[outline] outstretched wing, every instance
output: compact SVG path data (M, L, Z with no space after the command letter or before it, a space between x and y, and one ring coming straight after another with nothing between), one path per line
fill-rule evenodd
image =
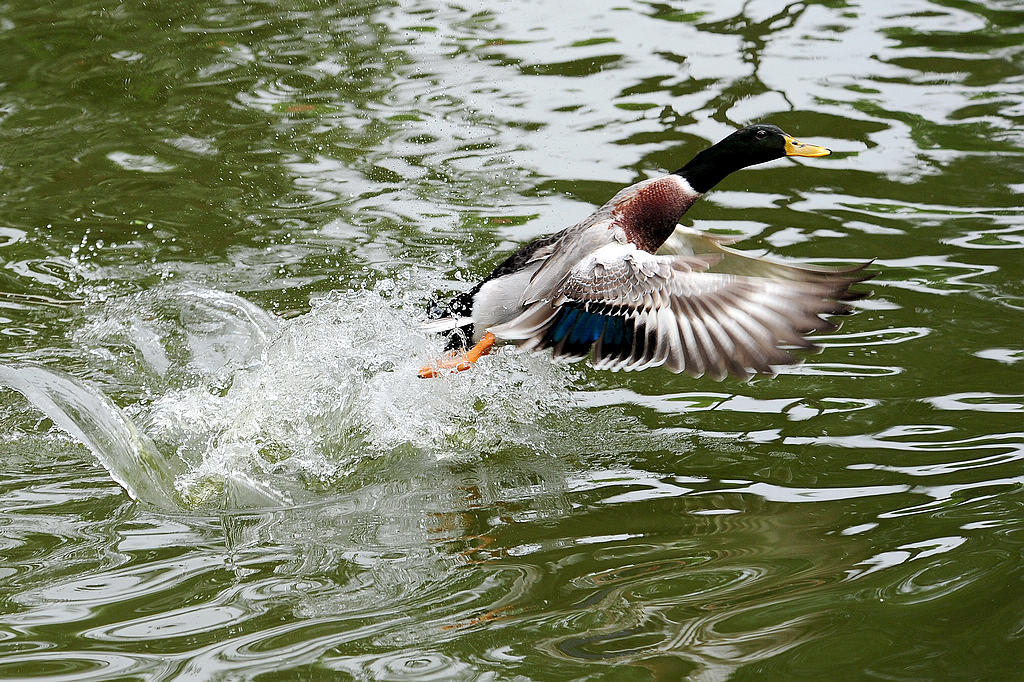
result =
M704 232L678 225L675 230L658 250L658 255L679 255L712 254L719 257L710 271L753 277L761 277L783 281L821 282L831 280L836 277L851 276L852 283L869 279L873 274L853 276L865 269L871 262L859 263L851 267L840 268L788 263L763 256L757 256L747 252L728 247L739 239Z
M753 372L771 372L771 366L793 362L789 354L778 346L812 347L803 335L834 327L819 316L849 311L842 299L850 298L849 287L861 278L816 270L814 281L784 280L707 271L721 259L722 255L656 256L625 243L604 245L576 265L565 276L551 297L533 302L516 318L491 329L497 336L531 350L551 348L556 357L579 360L593 350L595 368L633 370L662 365L673 371L724 378L728 374L746 376Z

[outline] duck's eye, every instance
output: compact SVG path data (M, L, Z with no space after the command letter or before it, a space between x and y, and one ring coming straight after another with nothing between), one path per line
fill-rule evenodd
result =
M758 129L755 134L757 138L762 139L763 139L767 137L767 131L763 129Z

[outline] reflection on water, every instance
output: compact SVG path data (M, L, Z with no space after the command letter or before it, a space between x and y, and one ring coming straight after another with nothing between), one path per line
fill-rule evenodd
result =
M0 383L0 440L5 444L0 677L205 679L337 676L342 679L643 679L884 678L1011 677L1020 669L1022 397L1020 183L1022 138L1021 11L1010 2L684 3L464 5L297 2L189 5L171 1L113 8L99 2L0 7L0 114L5 190L0 205ZM871 297L801 364L748 382L704 383L658 371L618 375L502 351L451 381L418 381L414 370L442 344L416 330L428 297L466 289L516 245L578 221L623 185L675 167L740 124L763 119L837 151L823 164L771 163L730 177L690 213L691 225L744 237L744 247L827 264L877 258Z

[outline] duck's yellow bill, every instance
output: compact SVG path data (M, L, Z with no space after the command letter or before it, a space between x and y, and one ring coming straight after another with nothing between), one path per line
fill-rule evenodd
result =
M828 155L832 152L828 149L823 147L812 145L802 143L791 137L785 136L785 151L787 156L814 157L820 157Z

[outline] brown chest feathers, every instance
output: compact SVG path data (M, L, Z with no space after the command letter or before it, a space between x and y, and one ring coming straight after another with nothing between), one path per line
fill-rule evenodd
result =
M628 240L642 250L654 253L673 232L680 218L700 196L685 180L675 175L669 175L636 185L634 190L617 201L612 209L615 223L623 229Z

